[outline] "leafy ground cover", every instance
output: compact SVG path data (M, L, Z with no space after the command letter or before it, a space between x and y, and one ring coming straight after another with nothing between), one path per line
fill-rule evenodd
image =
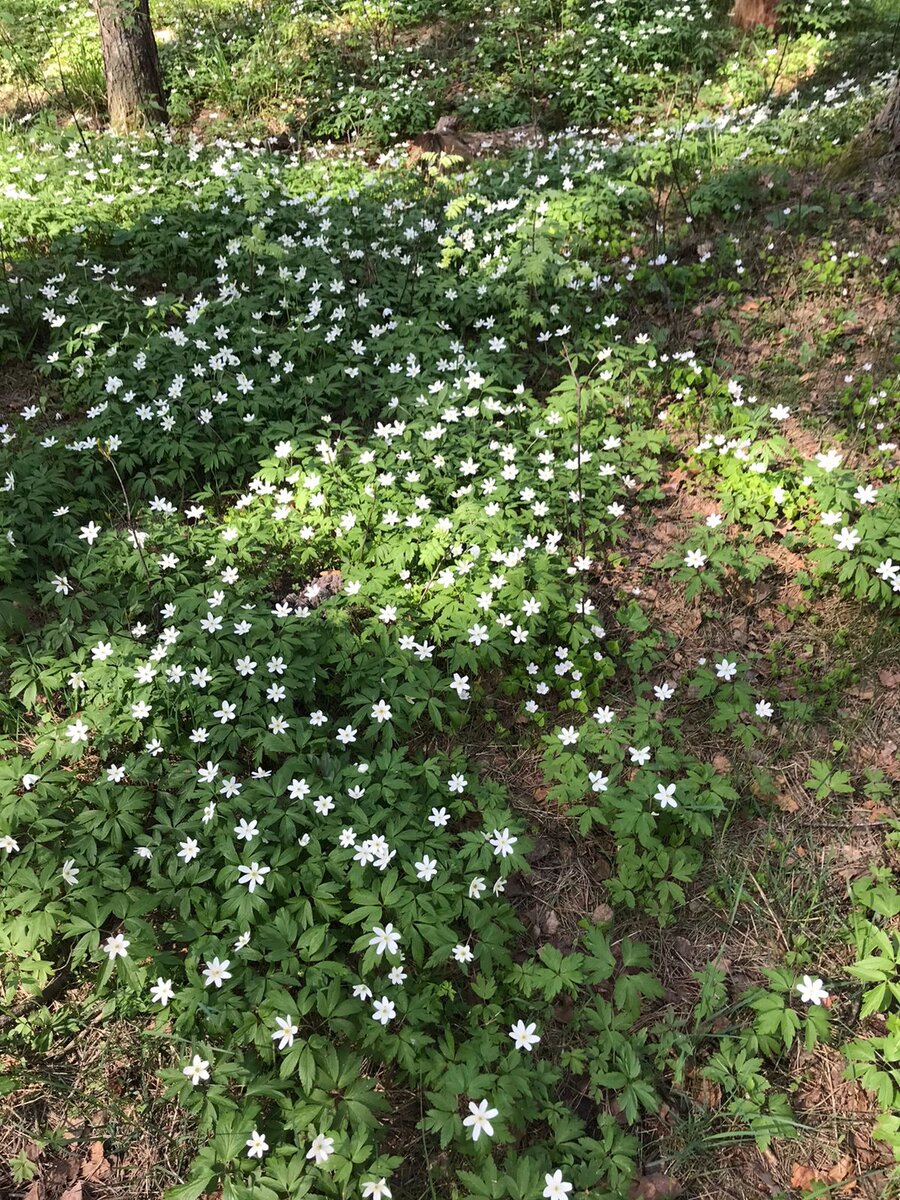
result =
M891 36L890 6L866 13L861 30L853 8L839 0L781 4L781 14L791 42L788 61L766 36L740 51L720 0L659 6L640 0L577 2L542 0L481 6L462 1L449 5L420 0L394 5L357 0L335 5L326 0L260 0L248 5L226 0L183 0L161 3L154 11L163 68L170 85L170 109L175 118L232 116L244 122L253 118L313 139L354 137L385 145L429 127L449 107L476 129L495 129L535 120L548 128L582 127L647 115L664 93L683 110L704 87L742 103L764 99L775 75L814 65L822 45L842 34L841 49L867 60L873 32ZM96 116L104 106L103 71L94 15L89 5L6 0L0 12L0 78L25 90L24 114L49 93L63 106Z
M46 110L10 115L0 142L2 445L0 825L4 1190L21 1197L508 1197L892 1195L898 1128L897 754L899 565L896 181L853 161L853 137L877 107L890 44L885 13L859 6L796 7L779 40L739 42L717 9L630 4L522 15L518 40L499 36L494 12L249 11L211 56L204 32L218 10L179 10L197 42L176 35L167 67L188 119L230 89L232 124L194 122L152 139L115 139ZM464 81L452 105L483 129L541 116L545 144L500 157L409 170L397 134L448 106L447 79ZM335 53L284 61L315 76L318 116L261 70L288 19ZM242 117L273 112L308 138L363 134L362 142L271 150ZM19 34L7 61L39 68L44 42ZM479 70L502 85L482 109Z

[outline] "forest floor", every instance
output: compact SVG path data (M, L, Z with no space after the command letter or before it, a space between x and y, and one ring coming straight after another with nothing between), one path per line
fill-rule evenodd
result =
M4 634L0 835L10 836L0 874L0 1196L31 1200L235 1200L358 1195L363 1181L389 1174L396 1200L537 1200L545 1170L562 1168L579 1196L613 1200L899 1197L900 731L900 183L889 161L856 163L849 149L877 103L870 74L842 83L840 40L820 73L799 61L751 107L710 100L687 117L665 110L589 133L551 131L545 145L431 169L405 166L407 142L315 141L279 154L258 144L279 122L197 107L166 141L116 140L47 112L22 125L17 91L0 144L4 281L0 423L4 492L0 611ZM255 608L252 653L285 652L291 729L309 712L359 733L358 753L398 789L309 825L329 875L309 884L289 806L274 798L246 813L273 822L254 851L274 863L283 910L322 896L322 942L300 952L310 925L284 929L223 875L243 849L201 817L195 765L222 760L253 796L251 768L296 774L301 757L343 801L355 753L314 730L283 751L275 711L229 665L244 645L196 628L221 571L235 619ZM417 1070L372 1042L370 1013L313 1008L362 955L360 921L421 918L417 855L431 836L418 799L449 771L467 774L466 797L442 794L455 823L434 852L451 867L443 916L501 992L495 1007L450 960L412 950L403 1029L460 1044ZM127 629L168 605L186 667L209 666L222 727L207 696L133 691L133 671L155 660ZM552 1096L530 1105L503 1091L507 1020L524 994L543 1034ZM290 1112L269 1028L308 977L311 1000L294 1014L320 1058L290 1079L317 1114ZM616 976L526 993L525 964L583 960L593 931L606 937ZM200 961L246 925L264 947L222 1001L199 977ZM388 835L406 872L365 878L337 839L348 821ZM466 1098L493 1090L502 1116L495 1158L477 1157L460 1122ZM367 1141L383 1110L355 1099L360 1141L340 1106L356 1076L391 1101L383 1144ZM495 592L512 615L471 648L479 588ZM502 872L478 837L495 822L528 845ZM339 1166L311 1175L304 1138L325 1129L339 1138ZM410 531L390 507L447 520L458 547ZM506 882L487 918L464 889L476 870ZM305 643L265 615L288 595L304 610ZM197 1046L214 1060L210 1099L183 1079ZM147 989L166 975L187 980L171 1009L150 1006ZM506 632L535 599L545 606L526 646ZM257 1167L243 1148L257 1122L278 1149ZM664 765L650 783L626 753L646 742ZM102 448L81 472L61 453L65 438ZM672 774L684 827L651 799ZM139 843L167 864L149 883L132 863ZM85 717L91 744L64 747L61 723ZM804 1003L796 985L808 973L829 991L824 1003ZM181 835L208 841L197 864L173 850ZM436 577L462 563L451 601L436 598ZM373 710L387 694L398 733L387 735ZM100 942L125 931L132 950L118 961ZM74 528L96 519L104 529L97 548ZM227 697L247 702L229 740ZM60 892L63 852L82 882ZM284 512L256 514L268 484ZM90 648L114 642L116 675ZM649 967L626 961L632 942L647 947ZM594 1047L627 1042L613 1067ZM224 343L241 361L204 366ZM127 792L102 780L124 761ZM653 976L632 1008L629 982ZM331 1074L330 1045L349 1057ZM451 1007L440 1017L427 981ZM650 1089L631 1111L635 1079Z

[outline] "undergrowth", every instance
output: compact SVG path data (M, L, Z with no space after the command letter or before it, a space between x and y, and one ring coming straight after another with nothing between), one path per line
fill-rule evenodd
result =
M823 407L760 376L747 325L787 285L840 314L810 357L853 356L844 332L858 298L897 296L898 256L889 239L858 249L859 201L821 180L879 97L869 82L775 91L771 55L756 41L719 69L720 48L734 44L720 13L681 5L665 16L638 4L517 12L516 40L478 34L476 64L502 84L487 102L471 81L458 107L496 126L543 113L550 125L636 119L627 133L564 132L509 158L404 169L401 153L271 153L256 140L174 132L134 140L13 120L2 135L0 350L30 373L30 395L2 397L0 896L5 1091L13 1100L58 1045L90 1021L128 1025L191 1126L193 1162L171 1199L411 1194L561 1200L572 1190L610 1198L647 1193L650 1147L680 1163L701 1105L711 1146L747 1142L765 1154L805 1135L790 1064L837 1047L878 1110L873 1135L899 1150L894 760L851 736L842 704L875 672L886 697L895 686L892 632L900 594L895 354L844 367ZM405 33L436 14L348 9L249 9L238 27L211 5L184 10L166 64L188 111L230 80L236 109L256 114L294 85L272 41L284 32L331 53L297 57L321 108L303 113L308 134L386 142L442 108L442 75ZM839 894L818 875L794 895L795 841L766 838L734 875L717 874L720 839L773 809L843 826L852 803L882 839ZM760 915L780 937L741 975L713 947L670 988L658 947L690 927L700 905L728 936ZM546 915L535 879L550 828L591 862L587 911ZM801 639L831 609L865 612L872 649L822 667ZM836 42L850 10L792 6L782 48L797 61ZM8 1187L30 1184L59 1131L13 1125ZM683 112L649 110L669 73L690 97ZM539 784L494 769L507 752L529 757ZM383 96L346 65L354 52L387 80ZM19 35L14 63L39 63L41 38ZM839 1181L822 1168L806 1179L812 1193Z

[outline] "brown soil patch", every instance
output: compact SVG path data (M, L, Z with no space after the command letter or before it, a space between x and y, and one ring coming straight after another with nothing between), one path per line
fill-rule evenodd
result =
M47 1049L3 1058L3 1076L18 1085L0 1099L0 1195L11 1200L158 1200L166 1189L184 1180L192 1155L191 1117L176 1103L163 1100L163 1085L155 1075L159 1068L175 1065L172 1050L163 1042L149 1048L143 1029L124 1020L101 1022L99 1012L92 1016L71 1005L72 995L65 1001L72 1018L59 1024L60 1032ZM20 1185L15 1183L8 1161L22 1155L31 1165L32 1177ZM63 1016L63 1004L51 1007L56 1021Z
M0 419L19 414L26 405L37 403L40 395L40 381L29 365L19 362L8 362L0 370Z

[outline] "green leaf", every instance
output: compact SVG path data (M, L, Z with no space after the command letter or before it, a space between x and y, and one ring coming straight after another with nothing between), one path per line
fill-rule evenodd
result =
M198 1200L201 1195L212 1190L217 1178L214 1172L204 1171L197 1174L186 1182L169 1189L165 1192L165 1200Z

